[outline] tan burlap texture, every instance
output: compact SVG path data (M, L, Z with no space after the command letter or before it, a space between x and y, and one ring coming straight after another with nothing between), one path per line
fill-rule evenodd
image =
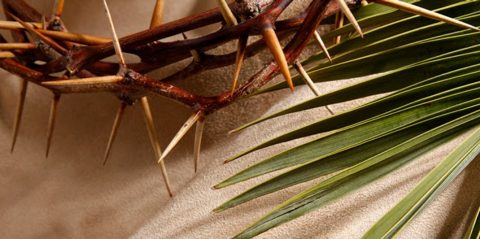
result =
M199 172L193 173L193 132L189 133L166 160L175 195L172 199L168 197L150 145L139 106L128 108L107 166L102 166L102 158L108 136L119 101L111 94L64 95L60 104L50 157L45 159L45 137L51 93L35 85L30 84L18 142L14 153L10 155L9 148L19 82L17 77L2 71L0 93L0 238L230 238L279 203L313 183L307 183L267 196L221 213L213 213L212 209L233 196L268 178L263 177L220 190L213 190L212 186L236 172L270 155L298 143L292 142L255 152L227 165L223 165L223 160L242 150L288 130L327 116L327 110L318 109L282 117L245 130L237 134L227 135L228 131L255 118L312 97L312 93L305 87L298 87L294 94L284 91L240 101L208 117ZM455 141L438 149L346 197L317 211L262 234L257 238L358 238L405 194L456 145ZM463 232L468 208L477 195L480 163L472 163L462 175L400 233L399 238L459 238ZM97 0L66 1L64 20L71 31L110 37L101 1ZM119 35L123 36L147 28L154 0L110 0L110 4ZM154 95L151 99L162 146L166 145L191 112L181 105ZM232 67L208 72L180 84L187 86L209 95L229 87ZM166 0L165 21L169 21L214 7L216 0ZM249 76L271 56L264 54L248 61L241 77ZM318 84L324 93L344 85L353 84L353 80ZM43 14L49 14L53 0L31 1ZM335 112L341 112L365 100L331 106ZM306 5L306 1L296 0L292 12ZM169 70L154 72L153 76L167 74ZM188 32L193 38L201 32Z

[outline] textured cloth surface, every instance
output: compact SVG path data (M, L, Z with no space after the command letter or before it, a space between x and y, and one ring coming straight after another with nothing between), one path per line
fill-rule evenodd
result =
M258 117L312 97L311 92L305 87L298 87L294 94L284 91L239 101L207 118L202 155L198 174L193 174L193 132L189 132L186 137L170 155L166 162L176 197L169 199L149 143L140 107L128 107L108 163L102 167L102 157L115 112L120 102L112 95L105 93L98 94L64 95L60 104L50 157L45 159L45 136L51 93L37 86L30 84L17 146L13 155L9 152L12 127L18 92L18 78L2 71L0 94L0 234L4 238L230 238L275 206L313 183L309 182L262 198L221 213L212 213L213 209L221 203L271 176L265 176L221 190L213 190L212 186L236 172L298 142L291 142L250 154L225 166L223 160L255 144L300 125L329 115L325 109L318 109L279 118L245 130L237 134L227 135L229 130ZM453 149L458 140L441 147L397 171L328 206L262 234L257 238L358 238L420 180L431 169ZM463 230L467 209L478 194L478 176L475 172L480 169L480 164L473 162L461 176L400 233L399 238L459 238ZM66 1L65 22L71 31L110 36L100 0L84 0L80 1ZM154 0L110 1L114 20L120 37L147 28ZM154 95L151 100L162 145L164 148L191 112L185 107ZM232 67L209 72L190 80L196 82L188 87L210 94L229 87ZM167 0L165 21L169 21L214 7L216 1ZM241 76L251 75L270 55L249 59ZM324 93L343 85L352 84L352 79L319 85ZM32 1L32 4L48 15L53 1ZM341 112L366 100L331 106L335 112ZM291 11L297 11L307 2L296 0ZM207 32L216 29L216 26L201 30ZM193 38L201 32L188 32ZM160 71L153 74L158 76L168 71ZM215 51L226 51L222 48Z

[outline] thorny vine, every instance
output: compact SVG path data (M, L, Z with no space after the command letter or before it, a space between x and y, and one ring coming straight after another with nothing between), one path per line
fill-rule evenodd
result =
M241 37L261 34L265 28L274 28L279 32L286 32L296 29L296 34L284 49L285 56L289 64L293 63L307 44L321 20L339 10L336 1L324 0L314 0L306 11L298 17L281 21L276 20L293 0L238 0L230 4L231 9L240 21L236 26L224 25L217 31L198 38L166 42L161 39L223 21L220 11L216 9L160 25L119 39L122 50L141 57L141 62L127 65L125 69L119 69L119 65L102 61L102 59L115 54L114 47L112 42L95 45L86 45L58 40L45 35L33 28L30 32L37 38L34 43L36 48L24 51L15 51L15 58L0 60L0 66L8 71L34 83L39 84L60 94L85 92L108 91L115 93L122 99L132 103L149 91L181 102L196 111L200 110L206 114L210 113L229 104L239 98L253 92L271 80L279 71L279 66L273 60L232 92L228 91L213 97L201 96L174 85L171 81L193 76L207 70L226 66L235 63L235 53L220 55L208 54L204 52ZM24 22L41 22L46 19L45 30L66 31L60 18L43 16L22 0L3 0L4 8L8 16L15 17ZM41 84L49 81L64 80L76 77L89 77L111 75L116 74L122 76L122 80L114 83L57 86ZM191 50L199 51L201 55L198 61L194 61L184 69L162 79L152 79L144 74L191 57ZM262 39L246 47L246 56L251 57L264 48L266 44ZM15 39L19 42L29 41L24 32L14 30ZM67 70L63 77L57 78L50 75ZM39 59L48 62L43 65L38 65L34 62ZM359 2L351 2L350 6L355 7Z
M172 195L164 160L166 156L192 126L196 124L194 152L194 167L196 171L199 158L204 119L208 115L247 95L252 94L270 81L278 74L282 74L293 91L293 86L288 65L293 65L317 96L318 90L297 59L310 40L314 36L329 59L330 57L316 29L326 17L343 12L359 35L364 36L350 9L367 4L367 0L312 0L309 6L296 17L278 21L279 17L294 0L236 0L229 4L224 0L217 0L220 7L199 14L162 24L163 0L157 0L149 29L126 36L119 39L116 34L106 0L103 1L114 39L108 39L82 34L68 32L61 18L64 0L56 0L52 16L43 16L23 0L2 0L7 21L0 21L0 29L10 29L14 42L9 43L0 34L0 67L9 72L22 78L21 89L13 133L11 150L13 151L20 123L26 91L27 82L34 83L52 91L53 98L47 135L47 157L52 136L57 106L62 94L73 93L111 92L120 99L121 105L117 113L104 156L104 165L107 159L125 107L140 101L143 108L148 133L168 191ZM154 93L182 103L190 107L194 112L162 153L147 97L148 93ZM236 66L233 76L232 89L211 97L199 95L175 85L176 80L189 79L205 71L232 65ZM397 0L368 0L405 11L438 20L461 27L480 31L476 27L434 12ZM244 57L252 57L265 48L269 49L274 58L237 87L236 84ZM165 38L221 22L221 29L197 38L172 41L166 41ZM184 60L189 58L194 59L185 68L161 79L153 79L145 74L152 71ZM207 52L220 46L238 40L236 52L224 54L211 54ZM138 63L126 64L122 51L138 56L142 60ZM278 40L295 33L283 49ZM120 63L107 62L102 59L116 54ZM249 36L259 35L264 38L247 45ZM342 23L343 16L336 18Z

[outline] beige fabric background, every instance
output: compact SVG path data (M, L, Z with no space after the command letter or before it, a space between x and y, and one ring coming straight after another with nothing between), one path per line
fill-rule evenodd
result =
M140 110L136 107L128 108L109 162L104 168L101 163L104 150L118 102L111 94L67 95L62 98L50 158L44 158L45 134L51 95L45 90L33 85L29 86L24 117L15 153L9 154L10 140L18 87L18 78L2 71L0 93L0 236L4 238L228 238L239 232L275 205L312 184L308 183L276 193L219 214L212 213L212 209L238 193L265 179L252 180L223 190L211 190L214 184L253 163L295 143L272 147L249 155L227 165L222 164L223 159L290 128L301 120L302 124L327 115L326 111L319 109L300 114L286 116L251 128L235 135L227 135L227 131L257 117L311 97L311 93L304 87L299 87L293 95L286 91L241 101L208 117L199 172L194 176L192 157L193 133L189 133L166 161L176 196L172 199L168 198L159 170L154 161ZM392 174L329 206L263 234L257 238L358 238L421 179L455 144L451 143ZM400 234L399 238L458 238L464 229L460 224L465 220L465 212L478 193L477 181L480 164L474 163ZM97 0L66 1L65 22L72 31L109 36L101 2ZM154 0L116 1L110 0L110 4L120 36L144 29L148 26ZM163 148L190 113L185 107L155 96L152 100ZM166 0L166 22L213 7L216 1ZM210 72L199 76L191 86L208 94L228 87L231 68ZM353 81L343 81L319 85L325 93ZM31 1L47 15L53 1ZM244 74L251 72L263 59L256 58L248 61ZM360 102L331 106L338 113ZM194 36L197 32L187 34Z

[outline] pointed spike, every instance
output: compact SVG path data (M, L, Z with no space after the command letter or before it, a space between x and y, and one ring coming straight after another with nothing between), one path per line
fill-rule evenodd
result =
M356 19L345 1L346 0L337 0L339 6L341 10L345 15L349 21L353 26L359 35L363 38L363 33Z
M0 43L0 50L14 50L35 49L36 47L36 45L31 43Z
M373 2L387 6L418 15L436 20L443 22L463 28L472 29L480 32L479 28L463 22L447 16L419 7L415 5L400 1L396 0L374 0Z
M54 10L54 16L58 17L62 17L61 16L63 12L64 6L64 0L55 0L54 7L53 12Z
M231 94L233 94L236 88L240 74L241 68L242 67L245 56L246 49L248 40L248 35L246 35L240 37L237 44L237 50L236 57L234 74L232 84Z
M159 162L165 159L165 158L170 152L178 143L188 131L199 119L203 114L200 110L199 112L195 113L191 116L189 118L183 125L180 129L166 148L159 160Z
M164 11L164 0L157 0L155 5L151 20L150 27L151 28L156 27L162 24L163 17Z
M18 134L20 125L21 123L23 112L26 96L28 85L28 84L27 80L23 79L22 79L20 87L21 89L18 101L14 123L13 130L11 146L11 153L13 153L17 139Z
M198 167L198 163L200 159L201 149L201 145L204 127L205 124L204 119L203 120L202 118L197 121L195 134L194 149L194 171L196 174Z
M161 156L162 152L160 146L159 139L153 118L150 105L147 96L141 98L142 107L143 109L146 126L150 141L154 150L156 160ZM173 195L172 189L166 168L165 163L162 159L159 163L160 168L162 172L162 176L168 192L169 196L172 197Z
M275 60L280 69L280 70L288 84L291 90L294 91L294 86L291 77L287 61L284 52L274 30L270 27L267 27L262 30L263 37Z
M106 84L111 84L120 82L123 78L122 76L114 75L110 76L95 77L87 78L83 78L70 80L61 80L42 82L42 85L55 87L56 86L76 86L85 85Z
M321 94L320 90L318 88L303 67L299 61L296 61L294 65L296 69L302 77L302 78L316 96L320 96ZM334 115L334 113L327 104L325 107L329 113L330 115Z
M103 165L106 165L106 163L110 154L112 145L115 139L116 135L118 131L119 126L123 117L125 109L127 105L125 102L122 102L116 114L115 118L111 131L107 145L106 152L105 150Z
M191 50L190 52L192 56L194 61L196 62L200 62L200 53L195 49ZM188 38L185 33L182 32L182 35L185 40L189 39Z
M48 26L48 25L47 21L46 16L42 16L41 20L43 28L42 26L42 30L46 30Z
M233 26L238 25L238 22L233 13L228 5L225 0L217 0L221 13L224 19L228 26Z
M118 58L119 58L120 63L122 66L126 66L126 63L117 34L115 28L111 14L107 3L106 0L103 0L104 8L106 15L108 19L112 35L114 48Z
M343 27L344 23L344 14L341 12L337 12L336 15L335 24L335 28L337 29ZM342 36L340 35L339 35L335 37L335 44L339 44L341 41Z
M317 42L320 46L322 50L329 60L331 63L332 61L332 59L325 44L321 38L320 33L319 35L318 31L314 31L314 35Z
M13 30L20 29L24 29L24 26L18 22L14 21L0 21L0 29ZM33 28L35 27L38 28L43 28L43 27L42 23L35 22L27 22L29 23L24 23L26 24Z
M0 59L7 58L14 58L15 56L16 55L9 51L1 51L0 54Z
M307 85L308 85L311 90L316 96L320 96L321 94L320 90L318 88L305 70L299 61L296 61L294 65L299 74L303 77L302 78Z
M112 39L83 34L74 33L68 32L63 32L39 29L38 32L55 39L74 42L89 45L95 45L104 44L112 42Z
M54 94L54 96L52 100L52 104L51 105L49 118L48 125L47 133L46 154L46 158L48 158L51 144L53 133L55 125L56 118L58 106L58 104L60 100L61 95L59 94Z

